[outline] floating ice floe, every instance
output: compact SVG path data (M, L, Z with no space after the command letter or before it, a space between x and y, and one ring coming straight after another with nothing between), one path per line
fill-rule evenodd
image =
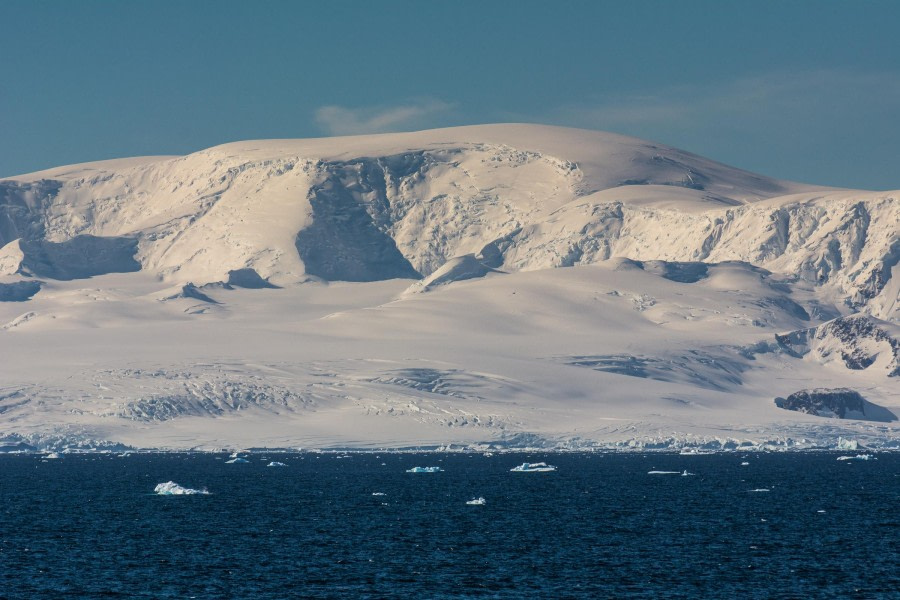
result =
M439 467L435 466L429 467L414 467L405 471L408 473L431 473L440 472L444 470Z
M478 506L487 504L486 503L486 501L484 497L480 497L473 499L466 502L467 505L478 505Z
M524 463L509 470L512 472L547 472L556 471L557 467L545 464L547 463L542 462L537 463Z
M749 462L743 462L742 461L741 466L749 466Z
M276 461L272 461L267 464L267 467L284 467L288 466L287 464L282 462Z
M208 495L209 493L206 489L198 490L184 487L172 481L158 484L153 491L159 495Z
M250 462L246 459L241 457L235 457L230 460L226 461L225 465L226 464L233 464L248 463Z
M859 460L878 460L874 456L870 455L858 455L854 456L841 456L837 458L838 461Z

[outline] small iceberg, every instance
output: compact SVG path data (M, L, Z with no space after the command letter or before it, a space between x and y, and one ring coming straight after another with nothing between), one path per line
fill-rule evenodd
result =
M878 460L874 456L870 455L858 455L854 456L841 456L837 458L838 461L859 460Z
M431 473L442 472L443 470L442 468L435 466L429 467L414 467L405 471L408 473Z
M267 464L267 467L284 467L288 466L287 464L282 462L276 461L272 461Z
M543 462L537 463L525 463L509 470L512 472L549 472L556 471L556 467L547 464Z
M230 460L226 461L225 460L225 464L233 464L248 463L250 462L246 459L241 457L235 457Z
M749 466L749 462L743 462L739 465L742 466Z
M840 450L844 450L855 451L859 449L859 442L856 440L839 437L836 445L836 449Z
M647 475L682 475L683 473L678 471L671 471L651 470L653 471L648 471ZM684 473L687 473L685 470Z
M469 505L479 506L487 504L486 503L486 501L484 497L480 497L467 501L466 504Z
M208 495L209 493L206 489L198 490L184 487L172 481L158 484L153 491L159 495Z

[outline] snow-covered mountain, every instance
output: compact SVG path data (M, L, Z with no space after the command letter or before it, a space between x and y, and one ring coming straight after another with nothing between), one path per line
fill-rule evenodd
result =
M154 447L287 446L409 446L451 443L676 445L728 438L754 441L868 436L874 443L900 445L892 420L836 419L780 408L773 400L809 388L848 388L889 413L900 411L897 329L900 316L900 192L837 190L765 178L665 146L607 133L530 125L492 125L373 136L232 143L182 157L152 157L73 165L0 181L0 436L37 445L112 442Z

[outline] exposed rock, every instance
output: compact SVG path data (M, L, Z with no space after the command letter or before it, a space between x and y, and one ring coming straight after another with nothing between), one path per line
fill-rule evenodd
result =
M820 388L809 390L802 390L791 394L786 398L777 397L774 403L780 408L828 418L849 419L877 421L894 421L898 418L887 409L867 401L856 391L846 388L839 388L831 389Z

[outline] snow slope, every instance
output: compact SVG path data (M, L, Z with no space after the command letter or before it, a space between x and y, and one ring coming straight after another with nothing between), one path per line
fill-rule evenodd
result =
M848 435L881 445L900 445L895 422L829 418L777 408L773 400L809 388L849 388L892 414L900 414L897 362L900 279L900 192L836 190L769 179L665 146L606 133L530 125L492 125L362 137L239 142L180 157L151 157L71 166L0 180L0 437L48 447L117 443L146 447L314 446L395 447L462 444L672 447L745 443L828 444Z

